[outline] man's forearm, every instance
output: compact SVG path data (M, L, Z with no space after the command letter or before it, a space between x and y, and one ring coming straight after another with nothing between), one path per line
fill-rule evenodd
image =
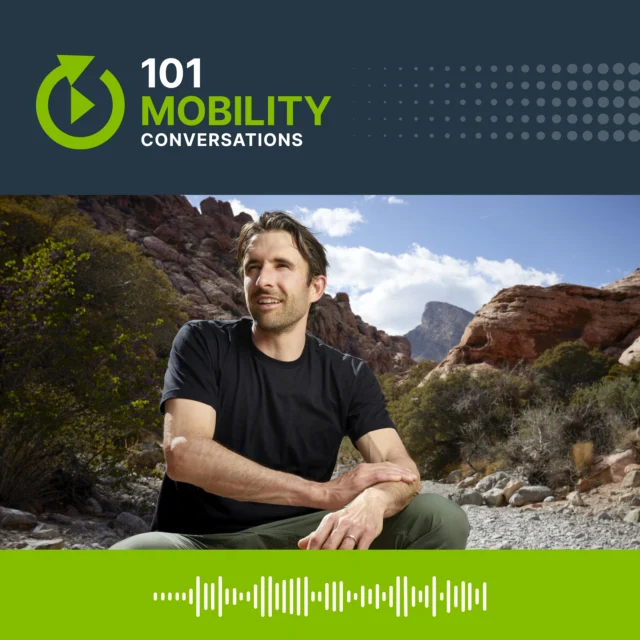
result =
M414 470L418 478L413 484L388 482L377 484L365 490L368 494L375 496L376 501L379 501L384 507L384 512L383 517L387 518L396 514L406 507L409 503L421 490L421 485L417 468L412 460L404 458L390 461Z
M167 473L171 479L195 485L210 493L237 500L293 506L302 506L314 508L323 508L325 490L321 484L290 474L272 470L231 451L213 440L198 439L191 441L178 438L166 454L167 462Z

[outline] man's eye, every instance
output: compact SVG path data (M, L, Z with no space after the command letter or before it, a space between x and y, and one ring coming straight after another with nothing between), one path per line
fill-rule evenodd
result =
M284 264L280 264L279 263L278 268L283 268L288 269L289 267L289 265Z

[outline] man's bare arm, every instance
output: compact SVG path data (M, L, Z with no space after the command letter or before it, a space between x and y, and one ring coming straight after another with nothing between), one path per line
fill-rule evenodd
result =
M171 479L195 485L211 493L236 500L324 509L340 508L370 486L383 482L413 482L413 473L391 463L363 465L333 481L325 483L314 482L294 475L270 469L241 456L212 440L215 431L216 411L208 405L187 399L169 399L165 405L165 423L164 448L167 465L167 474Z
M415 479L408 483L395 483L383 482L370 487L361 492L354 500L341 509L325 516L316 530L298 542L299 549L368 549L375 538L379 536L383 527L383 519L394 515L403 509L420 490L421 486L416 465L408 455L395 429L388 428L373 431L360 438L355 444L368 464L393 464L410 470Z
M390 462L407 469L415 473L416 479L413 483L381 483L367 489L366 493L372 496L384 506L384 518L392 516L404 509L407 505L421 490L421 484L417 467L413 460L409 456L396 431L389 428L370 432L358 440L356 446L367 463Z

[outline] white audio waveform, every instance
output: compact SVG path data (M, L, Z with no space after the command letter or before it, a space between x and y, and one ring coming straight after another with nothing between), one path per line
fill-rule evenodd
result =
M370 606L380 609L382 604L394 609L397 617L408 617L410 609L430 610L432 617L437 616L439 602L443 603L447 614L456 609L462 612L469 612L475 607L487 611L487 583L483 582L481 587L474 588L471 582L462 581L459 585L446 580L446 586L438 591L437 578L433 576L430 583L417 588L408 584L408 578L397 576L394 583L385 588L377 583L374 588L362 586L354 591L344 588L343 581L326 582L323 589L317 591L310 589L308 577L277 580L270 576L262 576L259 583L254 584L252 589L246 591L223 586L223 576L218 577L216 582L201 582L200 576L195 577L195 591L192 587L186 592L153 592L153 601L186 602L195 608L195 617L200 617L202 612L210 612L221 617L226 606L244 605L259 611L261 617L271 617L276 613L308 617L310 603L326 611L343 612L345 605L365 607Z

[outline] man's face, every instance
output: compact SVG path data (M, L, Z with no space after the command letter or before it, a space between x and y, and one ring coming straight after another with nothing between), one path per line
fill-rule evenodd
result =
M308 265L296 247L292 236L287 231L267 231L253 237L248 246L243 262L245 296L251 316L261 329L276 332L285 331L306 317L310 303L320 298L313 284L307 286Z

